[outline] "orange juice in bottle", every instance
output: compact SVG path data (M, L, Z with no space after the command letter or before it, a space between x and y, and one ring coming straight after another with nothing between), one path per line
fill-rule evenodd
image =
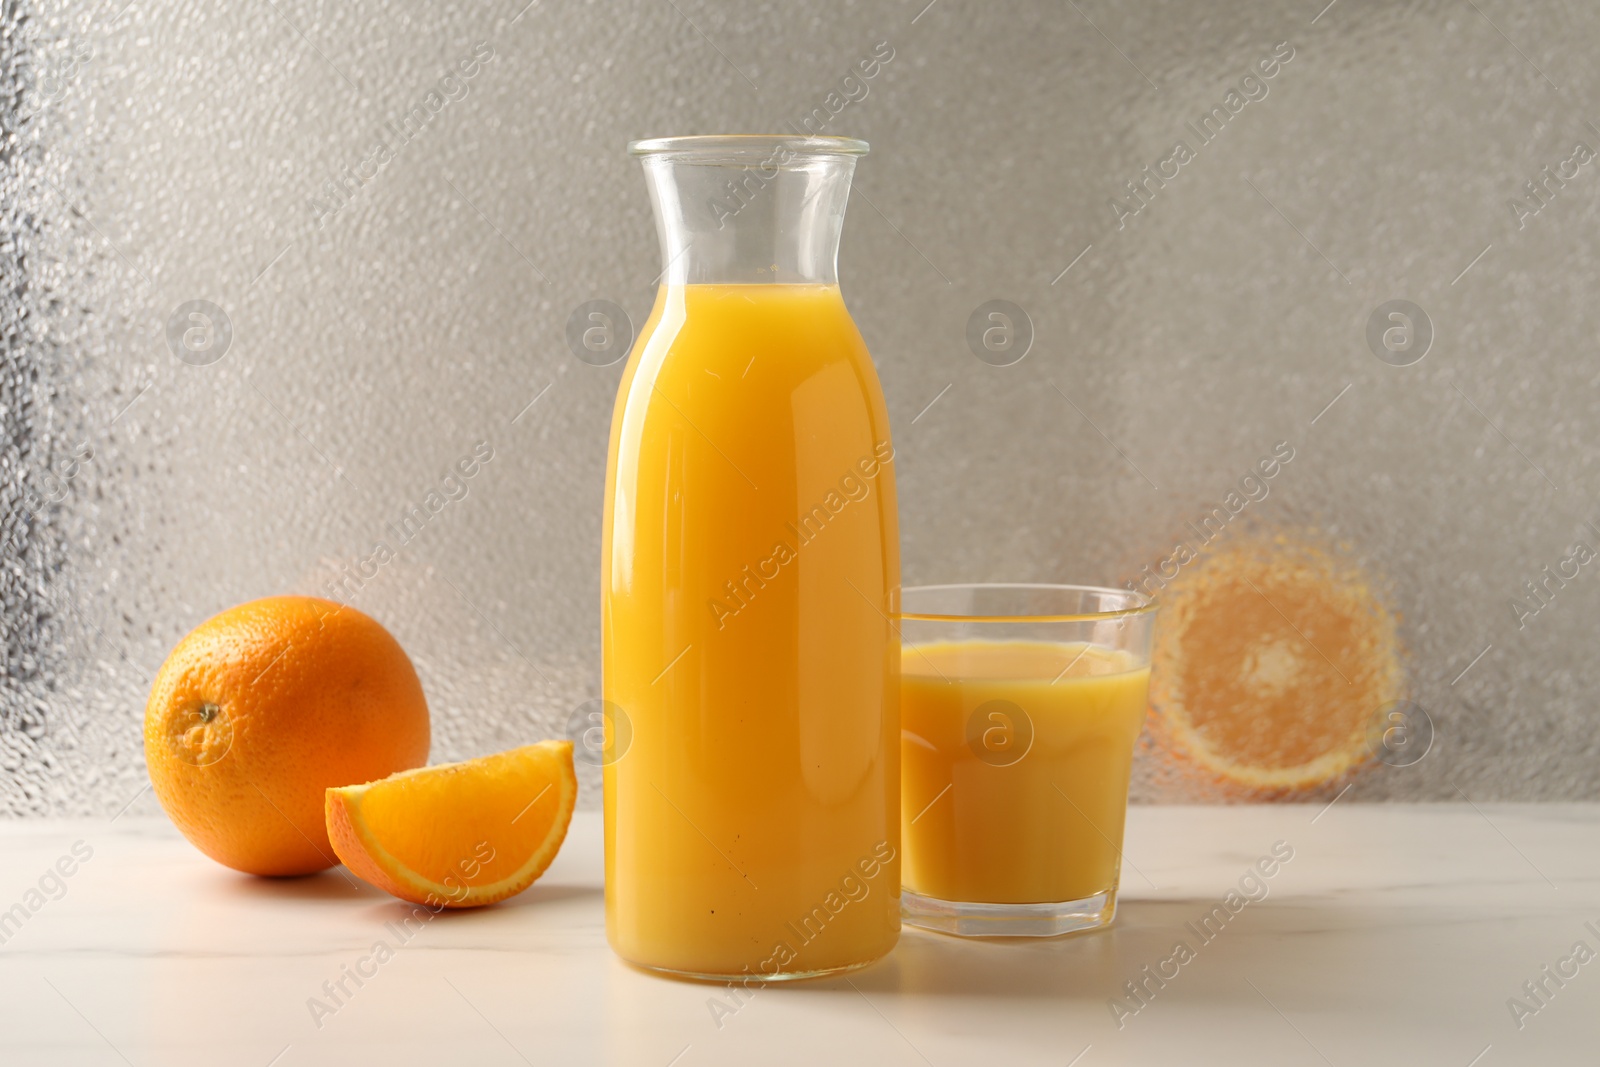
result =
M607 931L615 952L640 967L695 977L768 980L824 974L862 966L889 952L899 934L899 643L891 624L899 573L893 451L884 401L870 357L840 295L834 261L859 140L777 137L676 137L633 144L643 162L666 264L656 302L624 369L613 419L608 463L602 569L603 680L610 760L604 768Z

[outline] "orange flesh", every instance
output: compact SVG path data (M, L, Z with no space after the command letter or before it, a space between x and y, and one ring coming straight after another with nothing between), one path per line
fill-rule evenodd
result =
M1225 779L1259 787L1309 787L1338 776L1366 759L1374 715L1399 695L1403 684L1394 619L1360 573L1317 549L1280 539L1270 544L1248 542L1218 547L1160 592L1163 604L1152 683L1152 703L1177 746Z
M629 716L632 743L604 772L607 927L612 948L633 963L690 973L807 972L857 964L888 952L899 933L899 644L888 619L899 567L888 418L869 355L835 285L694 285L663 288L623 377L612 434L603 561L604 696ZM803 921L828 901L849 903L820 914L813 937Z
M459 907L487 904L522 891L546 869L564 839L577 794L569 741L539 743L471 761L405 772L372 784L328 790L327 815L330 837L341 859L358 875L397 896L417 902Z

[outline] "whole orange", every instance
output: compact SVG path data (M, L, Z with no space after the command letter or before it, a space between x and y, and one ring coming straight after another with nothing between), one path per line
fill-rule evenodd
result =
M219 614L186 635L158 671L147 706L144 733L146 761L154 790L168 816L191 843L221 864L257 875L299 875L338 864L327 835L324 813L326 789L376 780L425 763L430 747L430 721L425 697L411 661L396 640L375 620L348 606L312 597L280 596L252 601Z

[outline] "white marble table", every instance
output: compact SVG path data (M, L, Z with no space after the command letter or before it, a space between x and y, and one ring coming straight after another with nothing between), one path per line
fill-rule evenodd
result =
M1130 821L1124 901L1113 930L1047 942L970 942L908 930L889 959L846 980L762 990L736 1008L721 988L655 979L623 966L604 945L598 815L581 813L553 870L524 896L488 910L442 916L407 932L397 926L406 908L338 871L288 882L251 879L220 868L193 850L162 820L10 822L0 827L0 937L0 1064L70 1065L626 1064L659 1067L713 1064L1039 1064L1416 1065L1593 1064L1600 1061L1600 959L1583 966L1571 955L1577 941L1600 953L1600 807L1585 805L1365 806L1343 803L1331 807L1135 808ZM1294 853L1265 883L1266 897L1200 922L1279 840ZM1128 980L1145 980L1146 1003L1124 999ZM1547 993L1532 1000L1523 983L1543 981ZM323 986L343 979L338 1007ZM1529 1006L1517 1019L1507 1004L1516 996Z

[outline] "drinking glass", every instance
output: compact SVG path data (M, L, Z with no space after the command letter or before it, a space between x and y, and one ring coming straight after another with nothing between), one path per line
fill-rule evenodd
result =
M902 641L902 919L912 925L964 936L1050 936L1107 926L1115 914L1132 753L1146 715L1151 645L1157 609L1153 600L1135 591L1074 585L972 584L905 588L898 617Z

